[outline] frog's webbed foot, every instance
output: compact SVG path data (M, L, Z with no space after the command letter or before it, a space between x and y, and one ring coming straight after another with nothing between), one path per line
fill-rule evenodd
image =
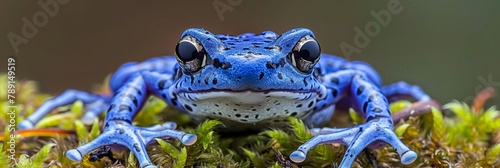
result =
M36 123L40 120L51 111L59 107L73 103L77 101L82 101L84 104L87 111L82 118L82 122L86 124L91 124L98 116L101 113L108 108L111 99L111 95L99 95L77 90L70 89L55 97L43 103L33 114L28 117L18 125L19 129L30 129L34 127Z
M345 154L339 167L350 167L359 153L370 144L377 141L385 142L391 145L400 156L402 164L410 164L417 158L417 154L402 143L392 129L392 121L387 118L376 118L368 121L367 123L350 128L338 129L327 128L319 129L313 129L313 131L316 135L307 142L300 146L297 150L290 154L290 159L295 162L300 162L304 161L309 150L310 150L317 145L325 143L331 143L335 142L347 145L347 149Z
M84 155L93 150L101 146L108 145L112 145L116 144L125 146L133 152L139 163L141 168L151 168L156 167L151 162L146 151L146 145L155 138L168 137L172 137L180 140L185 145L191 145L195 143L197 139L196 135L192 134L187 134L181 131L172 130L175 129L175 123L169 122L164 124L143 128L134 126L127 122L118 120L112 120L107 123L102 134L90 142L75 149L68 150L66 154L69 159L76 161L81 161Z

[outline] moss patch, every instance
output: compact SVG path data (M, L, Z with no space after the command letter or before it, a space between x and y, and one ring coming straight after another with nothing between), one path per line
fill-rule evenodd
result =
M257 134L233 136L222 135L212 129L223 124L217 121L210 120L198 125L190 124L188 116L169 107L159 99L151 97L132 124L143 126L150 126L172 120L178 124L178 129L198 135L198 142L191 146L183 146L178 140L168 139L158 139L148 146L148 153L154 164L163 167L182 167L186 166L207 167L331 167L340 163L346 148L338 144L327 144L319 145L309 152L307 159L302 163L296 164L288 160L288 155L313 136L299 119L289 118L289 129L268 129ZM445 105L443 110L434 109L429 113L399 122L395 125L395 131L402 141L419 154L418 160L409 165L402 165L396 152L388 145L378 149L366 150L357 157L354 167L371 167L375 165L389 167L500 167L500 112L493 107L484 110L481 103L474 103L473 108L462 102L452 102ZM18 131L15 139L17 167L138 167L135 158L128 150L108 147L102 147L87 155L81 163L73 162L64 156L64 152L96 138L100 134L104 115L91 126L83 125L78 119L85 111L81 102L76 102L71 105L56 109L40 122L35 130ZM21 121L51 96L39 92L34 81L21 81L16 84L16 101L18 106L16 124ZM7 93L0 89L0 128L4 128L0 146L0 165L9 165L9 156L10 134L8 125L10 118L7 114ZM363 122L355 112L337 113L329 125L347 127ZM398 111L413 105L407 101L399 101L391 104L392 111ZM99 89L95 92L110 92L105 89ZM5 81L0 83L0 87L6 88ZM6 75L0 75L0 80L6 79ZM488 98L478 100L484 102Z

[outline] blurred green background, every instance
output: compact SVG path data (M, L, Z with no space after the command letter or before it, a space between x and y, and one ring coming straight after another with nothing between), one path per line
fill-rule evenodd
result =
M370 38L370 43L358 52L347 57L338 46L343 42L354 46L355 26L363 30L365 25L376 19L369 13L388 9L389 0L375 1L326 1L242 0L178 1L174 2L142 3L135 1L70 1L65 4L58 4L58 11L49 16L46 23L38 23L37 32L24 43L19 44L17 53L9 41L8 33L23 36L23 17L33 23L33 16L44 15L39 12L44 11L38 2L58 2L54 0L1 0L0 10L1 28L0 53L1 57L13 56L17 57L17 79L37 80L43 91L56 94L69 88L85 90L90 90L94 84L99 83L122 64L131 61L141 61L154 56L173 54L175 45L184 29L195 27L205 28L216 34L236 34L269 30L281 33L296 27L305 27L313 30L322 47L323 52L343 56L352 60L366 61L375 67L382 76L385 84L402 80L419 85L434 98L444 103L454 100L469 101L478 91L486 86L491 86L500 91L499 53L500 25L500 1L491 0L477 1L448 0L444 1L417 1L403 0L399 1L401 10L399 14L392 14L390 22L375 36ZM500 104L498 97L488 105ZM226 10L220 17L216 11ZM5 72L7 68L2 68L0 72ZM45 21L39 17L39 22Z

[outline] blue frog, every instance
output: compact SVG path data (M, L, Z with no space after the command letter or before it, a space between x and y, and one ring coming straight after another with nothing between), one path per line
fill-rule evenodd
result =
M312 31L304 28L296 28L279 35L268 30L259 34L248 33L235 36L221 34L215 35L204 29L194 28L185 30L175 49L175 56L168 56L153 58L140 63L131 62L123 65L111 76L110 87L115 95L101 95L75 90L69 90L45 102L30 116L18 126L22 129L32 128L36 122L53 109L77 101L82 101L88 111L81 119L86 123L91 122L102 112L107 110L103 133L91 142L70 150L65 154L72 160L81 161L84 155L101 146L117 144L125 146L133 152L142 168L154 167L147 154L145 146L155 138L170 137L178 139L185 145L193 145L197 139L196 135L175 130L175 123L170 122L152 127L138 127L131 124L133 118L145 103L146 98L153 95L161 98L170 105L190 115L194 121L200 122L209 119L218 119L228 126L221 129L225 131L241 131L283 126L290 116L302 119L316 135L290 155L290 159L295 162L304 162L308 151L319 144L337 142L348 146L340 167L350 167L358 154L369 145L384 142L390 144L400 156L402 164L410 164L417 158L417 154L400 141L394 132L388 98L399 95L411 96L419 101L427 101L431 98L418 87L404 82L383 86L379 75L371 66L363 62L355 61L351 62L340 57L321 53L321 48ZM366 118L366 123L349 128L316 128L331 119L336 107L352 107Z

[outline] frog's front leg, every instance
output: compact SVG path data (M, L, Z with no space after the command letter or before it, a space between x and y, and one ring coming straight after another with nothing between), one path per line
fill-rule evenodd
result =
M73 103L76 101L82 101L88 111L81 118L83 123L90 124L108 107L112 96L112 94L95 94L83 91L70 89L57 96L45 102L34 112L18 125L19 129L30 129L34 127L36 123L53 110L59 107ZM169 68L164 67L174 67L177 61L173 57L167 56L159 57L152 58L140 63L130 62L123 65L112 75L109 83L111 91L116 92L132 75L142 71L156 71L170 74L174 72Z
M347 145L347 150L339 167L350 167L358 154L369 145L376 141L388 143L395 148L396 152L400 155L402 164L407 164L411 163L417 158L417 154L411 150L399 140L393 130L393 123L387 100L379 88L366 78L363 72L352 70L346 70L324 76L325 86L329 89L339 89L339 96L341 91L345 91L345 94L353 97L355 108L360 110L366 119L366 123L350 128L339 129L325 128L313 131L320 134L310 139L309 141L302 145L294 152L290 155L290 159L295 162L301 162L305 160L307 152L318 144L326 143L339 142Z
M179 131L171 130L171 123L159 128L157 126L146 128L137 127L131 124L133 118L142 106L150 93L159 93L157 87L160 82L162 87L171 85L171 76L154 72L147 71L135 74L120 88L116 92L111 102L105 121L104 130L102 134L92 141L77 148L67 151L66 155L71 159L77 161L81 161L84 155L92 150L104 145L110 145L115 144L122 145L128 148L133 152L142 168L147 167L149 168L154 167L147 154L145 146L154 138L167 137L172 137L180 140L184 145L191 145L197 140L196 135L186 133Z

